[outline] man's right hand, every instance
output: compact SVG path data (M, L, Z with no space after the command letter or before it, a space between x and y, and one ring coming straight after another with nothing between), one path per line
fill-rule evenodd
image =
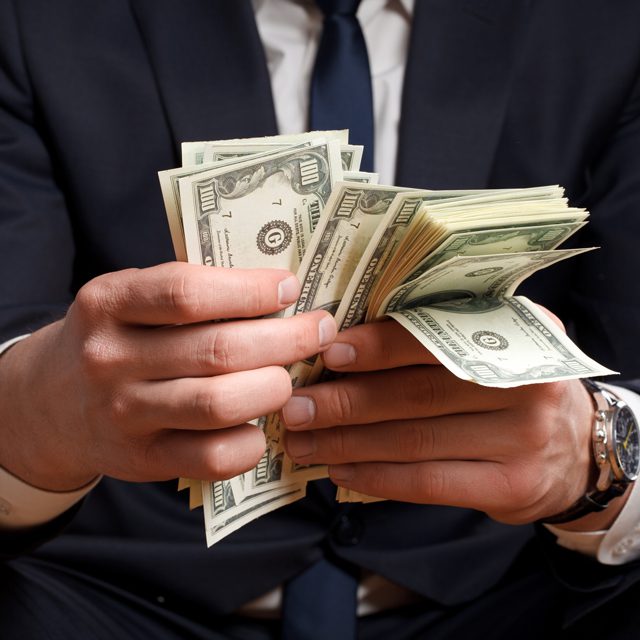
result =
M286 308L299 296L299 283L288 271L225 269L174 263L139 270L133 269L107 274L90 281L80 291L64 319L40 330L8 351L0 361L0 423L2 430L0 465L27 482L43 489L63 491L79 488L100 473L129 481L163 480L181 476L212 480L227 478L254 467L265 449L263 432L246 421L279 410L291 396L291 381L284 366L326 349L337 334L332 316L320 311L282 319L254 319Z

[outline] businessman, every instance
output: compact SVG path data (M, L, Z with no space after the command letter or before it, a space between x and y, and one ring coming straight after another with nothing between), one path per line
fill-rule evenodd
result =
M177 145L181 140L230 138L299 131L324 121L319 97L345 32L354 56L363 37L369 60L353 62L354 90L365 67L372 88L345 97L358 104L355 142L367 142L383 181L423 188L495 188L560 183L593 217L575 243L603 247L537 277L524 292L553 312L588 354L621 373L609 390L633 410L640 372L636 346L640 304L634 295L639 251L640 44L634 34L640 11L631 0L606 9L598 2L363 1L355 2L113 0L96 6L71 0L1 0L0 7L0 177L2 287L0 383L2 550L0 621L3 637L135 638L312 637L304 600L322 600L342 637L535 637L552 632L572 637L623 637L639 626L627 607L638 597L637 527L640 499L630 481L597 512L585 506L584 495L593 497L597 468L591 448L594 409L603 392L574 381L503 390L481 388L455 379L394 322L358 327L337 335L332 317L320 311L286 320L257 319L291 304L300 288L290 273L267 271L227 271L173 263L155 172L177 164ZM264 449L263 437L246 421L281 409L291 457L303 463L327 463L334 483L394 501L342 508L329 499L324 486L311 486L307 499L258 520L206 551L198 513L188 513L172 479L181 475L209 480L229 477L254 466ZM320 351L328 367L348 375L292 394L284 366ZM351 598L335 602L325 584L342 584Z

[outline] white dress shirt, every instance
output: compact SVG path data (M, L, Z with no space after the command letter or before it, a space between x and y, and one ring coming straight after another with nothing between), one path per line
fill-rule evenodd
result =
M297 133L307 130L308 97L311 74L322 27L322 15L312 0L253 0L258 29L265 49L270 76L277 120L280 134ZM375 169L380 175L381 183L394 184L403 77L408 47L413 0L363 0L358 11L370 57L375 119ZM640 557L640 482L634 488L627 503L616 521L608 531L590 532L566 532L554 527L549 527L558 537L559 545L596 557L604 564L620 564ZM30 486L0 468L0 528L25 527L46 522L70 507L95 486L97 480L77 491L65 493L47 492ZM360 595L359 615L378 609L383 603L377 599L381 593L385 606L404 603L410 599L409 593L402 589L395 594L387 581L371 576L365 581L367 588ZM628 390L611 387L619 396L626 400L636 415L640 417L640 396ZM0 354L21 339L28 336L21 336L0 346ZM274 610L275 592L270 595L271 601L264 603L267 610ZM260 608L257 602L254 611Z

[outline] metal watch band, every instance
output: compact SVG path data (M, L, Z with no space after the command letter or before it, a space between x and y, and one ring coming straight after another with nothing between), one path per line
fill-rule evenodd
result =
M615 404L617 399L612 394L590 379L582 379L581 381L591 395L594 405L594 421L592 429L592 444L594 459L598 469L599 476L595 490L589 491L565 510L559 513L541 520L544 524L562 524L605 509L613 499L620 496L625 492L627 484L607 478L611 473L606 466L608 458L608 436L605 423L609 412ZM608 486L603 486L606 477L608 481Z

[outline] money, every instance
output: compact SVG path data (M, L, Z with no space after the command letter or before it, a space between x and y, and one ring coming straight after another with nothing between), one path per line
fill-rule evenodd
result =
M538 270L582 253L585 249L558 250L558 246L587 222L588 212L570 206L558 185L524 189L433 191L378 185L377 175L358 171L363 148L349 144L345 131L238 140L185 143L182 147L184 167L161 172L160 180L177 257L194 263L229 268L283 268L296 271L302 287L299 300L282 314L288 316L321 308L333 313L341 329L388 315L412 334L456 376L483 385L502 387L613 373L589 358L533 303L514 294L522 281ZM190 488L190 506L203 504L208 545L215 542L260 516L304 496L307 481L326 476L325 466L298 467L285 456L282 426L276 414L253 421L266 432L267 450L255 469L232 479L210 483L184 479L179 486ZM288 367L294 387L315 383L323 375L321 359L311 358ZM337 500L371 502L379 498L339 489Z
M232 157L224 160L220 159L214 162L196 164L169 170L160 171L158 175L175 254L178 261L188 261L180 195L180 179L187 177L192 177L206 172L214 168L219 168L225 166L231 166L236 163L236 159ZM262 149L262 151L247 155L262 157L271 153Z
M364 185L344 182L336 185L324 210L297 274L301 285L301 294L297 302L288 309L287 316L322 308L334 314L363 252L388 209L401 189L382 185ZM298 387L314 382L323 368L313 358L296 364L289 368L293 386ZM284 478L299 481L326 477L326 470L322 467L299 467L286 458ZM282 429L278 416L272 416L267 420L265 429L267 440L280 442L282 438Z
M256 145L291 146L322 138L326 140L337 140L342 145L348 145L348 130L334 130L332 131L312 131L299 134L268 136L250 138L204 141L182 142L181 147L181 154L182 166L202 164L209 148L220 146L229 147L233 146L240 147L250 145Z
M299 485L293 486L283 492L267 492L244 499L240 504L235 502L229 481L213 483L203 483L203 501L207 546L210 546L246 524L276 509L305 497L305 485Z
M421 307L388 313L438 357L439 361L458 377L488 386L507 388L521 385L611 374L615 372L603 367L583 354L560 329L531 302L524 297L516 296L502 300L487 310L472 312L472 305L466 307L467 313L436 307Z
M284 268L296 271L321 212L330 195L333 184L342 178L339 145L336 141L328 141L302 148L297 148L261 158L246 159L229 166L215 168L179 180L181 205L187 253L190 262L221 267L261 267Z

